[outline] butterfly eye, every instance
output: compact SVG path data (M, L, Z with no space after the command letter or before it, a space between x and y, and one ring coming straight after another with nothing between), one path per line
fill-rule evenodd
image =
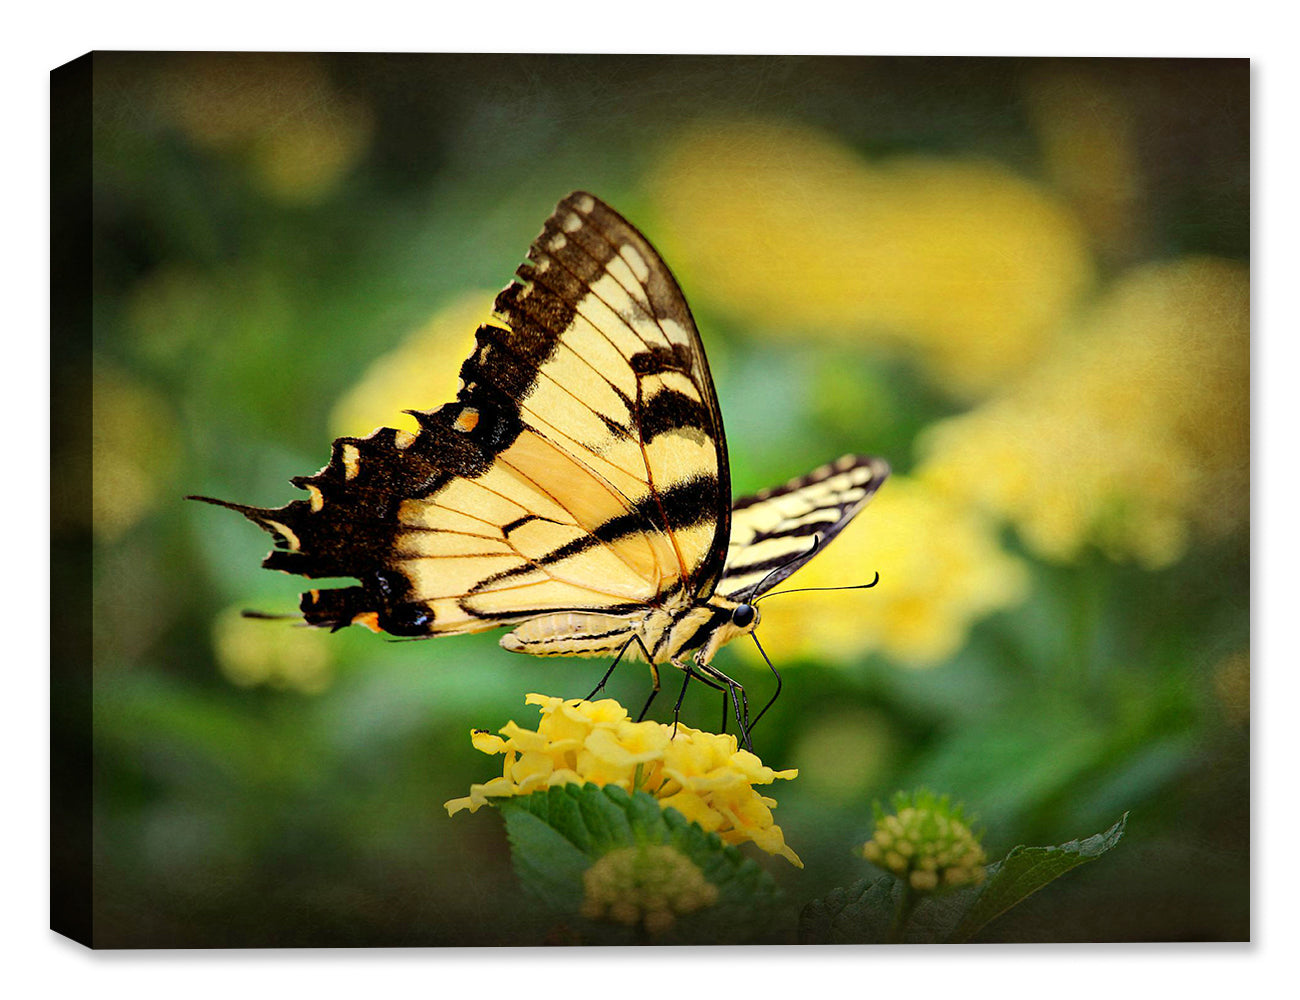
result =
M755 608L751 605L746 603L742 603L733 610L732 617L732 621L734 625L740 628L748 627L754 621L756 613Z

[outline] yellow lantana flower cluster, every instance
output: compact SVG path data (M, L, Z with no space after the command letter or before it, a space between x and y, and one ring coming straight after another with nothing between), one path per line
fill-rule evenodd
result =
M503 776L471 786L470 795L446 802L449 816L467 808L472 813L495 797L527 795L554 785L591 782L601 786L615 784L628 792L643 791L655 797L663 808L672 808L731 845L748 841L801 867L801 859L786 845L781 828L773 823L774 800L758 793L753 786L796 777L798 770L775 771L751 752L739 748L735 736L702 732L683 725L671 726L653 721L633 722L624 708L612 698L589 702L529 693L525 703L539 706L542 717L536 732L509 722L496 736L482 729L471 734L473 746L486 754L505 754Z
M1135 268L1092 308L1071 342L996 400L929 428L919 445L924 458L917 475L931 487L1013 523L1028 546L1044 559L1071 560L1090 542L1117 559L1131 558L1152 569L1180 559L1196 526L1216 535L1235 529L1249 516L1249 276L1245 267L1213 258L1194 258Z
M718 899L718 890L692 861L671 845L640 845L611 851L593 864L583 875L584 897L581 914L590 919L607 919L631 926L642 923L651 934L663 933L672 926L677 915L689 913L713 905Z
M937 798L926 791L910 797L900 797L896 800L897 812L891 815L878 814L873 836L861 849L866 859L906 880L913 890L924 892L981 883L985 877L986 854L962 815L960 807L951 808L946 797Z
M759 335L797 339L821 338L855 346L867 338L912 352L927 362L949 389L977 397L1042 354L1061 319L1092 281L1085 233L1068 207L1051 192L989 161L904 155L871 161L826 134L789 122L712 122L682 131L669 145L648 180L658 219L652 227L665 258L688 283L692 298L722 310Z
M881 574L874 589L810 592L763 602L763 642L786 659L796 655L845 659L874 649L911 666L927 666L942 661L962 648L972 624L989 613L1015 605L1027 594L1029 579L1024 563L1001 548L992 521L969 506L957 503L922 482L903 476L892 476L863 515L855 519L832 544L787 580L787 588L842 587ZM743 656L756 658L746 646L739 647Z

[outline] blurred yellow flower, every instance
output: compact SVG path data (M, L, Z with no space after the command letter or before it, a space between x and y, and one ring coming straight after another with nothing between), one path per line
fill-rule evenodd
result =
M915 350L952 390L980 395L1036 359L1068 310L1091 281L1091 265L1081 228L1069 210L1049 192L991 162L912 156L871 162L819 132L791 124L713 124L686 130L671 145L649 178L663 250L694 298L727 312L759 333L793 338L824 337L855 343L869 337Z
M1090 234L1096 249L1111 258L1131 257L1143 248L1140 230L1143 216L1141 175L1134 141L1135 119L1126 90L1098 70L1053 61L1027 77L1027 104L1032 124L1038 136L1044 167L1054 186L1067 197Z
M1028 546L1046 559L1071 560L1090 542L1117 559L1131 558L1150 568L1171 564L1185 553L1193 526L1220 535L1235 529L1249 516L1249 277L1246 267L1213 258L1191 258L1137 268L1126 275L1088 312L1072 340L1000 398L929 428L918 445L924 458L917 477L962 502L972 503L1014 523Z
M702 732L683 725L631 721L626 710L615 700L588 701L529 694L526 703L540 706L542 718L536 732L509 723L499 731L504 738L479 730L470 735L475 748L487 754L505 754L503 776L471 787L469 796L446 802L449 816L468 808L472 813L492 798L528 794L553 785L591 782L601 786L614 784L629 792L644 791L731 845L748 841L801 867L802 861L785 843L781 828L773 823L774 800L759 794L752 786L797 777L796 770L775 771L750 752L739 748L735 736Z
M589 919L606 919L629 925L643 924L652 935L662 933L672 926L677 915L689 913L713 905L718 899L718 889L707 880L699 867L674 847L667 845L641 845L613 850L595 862L584 874L584 898L581 913Z
M97 361L93 370L92 491L92 520L95 534L108 541L116 540L156 506L163 484L171 473L179 451L175 435L175 417L164 398L124 372Z
M875 498L867 515L854 520L829 547L792 576L781 589L846 586L881 575L874 589L802 593L763 601L761 633L765 646L785 659L800 655L811 658L848 659L874 648L909 665L922 666L940 662L955 653L965 642L970 626L981 617L1018 603L1027 593L1028 575L1023 563L1000 548L990 519L909 477L894 475ZM742 654L751 657L752 651L741 645Z
M364 153L373 131L373 117L366 103L335 88L320 56L303 53L188 53L172 58L168 71L160 75L157 96L160 106L190 140L201 146L246 155L262 188L285 201L316 201L330 193Z
M1250 715L1250 660L1248 651L1241 651L1227 657L1217 664L1213 672L1213 688L1223 713L1230 722L1237 724L1248 723Z
M281 689L296 690L306 694L317 694L327 689L333 678L328 634L322 630L299 627L287 627L285 623L246 618L241 613L240 607L228 607L214 619L212 637L216 660L223 675L239 687L249 687L264 684Z
M460 366L473 353L476 329L489 318L496 292L476 291L463 294L441 309L424 325L393 350L376 359L358 382L335 406L330 420L335 436L364 436L381 425L417 433L420 427L414 417L403 411L432 409L456 398Z

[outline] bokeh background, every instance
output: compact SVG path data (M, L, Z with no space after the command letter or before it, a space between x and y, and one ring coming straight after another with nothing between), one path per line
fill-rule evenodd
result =
M1122 847L995 922L981 937L996 941L1243 940L1249 932L1249 79L1246 61L105 53L94 56L94 918L99 946L542 944L553 930L521 898L498 815L448 815L442 806L495 767L469 745L470 728L535 723L525 692L585 696L604 666L511 656L490 636L393 643L356 628L333 635L239 616L243 608L292 613L302 581L258 570L269 539L239 517L179 499L194 492L273 507L299 495L287 481L324 465L332 438L410 420L399 412L450 400L475 327L558 199L578 187L597 193L643 229L674 270L695 312L718 385L738 494L783 481L850 450L887 456L896 474L855 524L790 585L851 585L882 574L875 590L801 594L764 603L763 643L785 677L784 693L754 735L765 763L802 772L778 791L777 818L807 869L755 853L785 889L788 921L770 939L792 940L800 905L872 871L852 850L870 835L871 801L917 785L953 795L980 816L989 853L1094 834L1132 811ZM772 687L766 667L738 645L716 661L761 700ZM612 694L637 707L648 689L643 667L620 668ZM718 698L696 688L682 720L716 729Z

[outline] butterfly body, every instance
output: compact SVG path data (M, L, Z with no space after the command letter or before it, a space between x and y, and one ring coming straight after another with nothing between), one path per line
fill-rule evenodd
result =
M477 330L475 351L462 367L457 399L433 410L415 411L419 433L380 428L367 437L337 439L329 463L315 475L293 479L309 496L274 509L208 500L242 513L272 534L277 545L262 565L306 577L354 577L356 586L308 590L299 605L307 623L335 629L354 623L398 636L436 636L507 627L503 648L535 655L633 655L654 664L671 663L733 686L707 664L722 644L758 625L752 601L804 563L846 525L886 478L889 466L879 458L848 456L784 486L732 502L726 441L712 377L690 310L673 276L644 236L596 197L579 191L560 202L508 287L496 299L493 320Z
M626 647L629 655L656 664L674 662L689 652L702 651L716 634L720 645L744 631L752 630L757 621L744 630L731 624L737 603L716 596L703 601L693 601L681 595L666 604L650 607L622 616L584 612L565 612L540 616L528 620L503 637L499 643L507 650L541 656L566 655L589 656L616 655Z

